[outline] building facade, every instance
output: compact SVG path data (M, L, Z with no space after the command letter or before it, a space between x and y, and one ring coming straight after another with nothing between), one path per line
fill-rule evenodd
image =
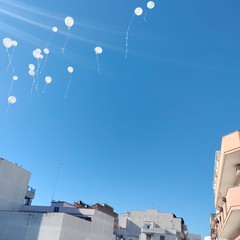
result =
M32 206L31 203L35 193L34 189L28 187L31 173L16 164L13 164L3 159L0 159L0 240L84 240L112 240L113 236L114 220L113 214L110 210L113 212L113 208L108 207L108 213L92 208L91 206L80 201L70 204L64 201L52 202L51 206Z
M28 203L31 200L31 188L28 192L28 186L31 174L30 172L22 168L22 167L5 160L6 159L0 158L0 208L1 210L12 211L16 211L20 210L26 197L27 194L29 199ZM34 193L33 195L32 197L34 197Z
M119 224L119 229L115 229L115 239L134 240L169 240L184 239L188 239L187 234L188 234L187 227L184 223L184 220L181 218L177 218L174 214L170 213L163 213L156 210L147 210L145 211L132 211L122 214L121 213Z
M215 158L214 173L213 185L214 193L214 201L216 212L211 215L210 219L211 239L215 240L225 240L223 239L240 240L240 131L235 132L230 134L223 137L221 145L221 150L216 152Z

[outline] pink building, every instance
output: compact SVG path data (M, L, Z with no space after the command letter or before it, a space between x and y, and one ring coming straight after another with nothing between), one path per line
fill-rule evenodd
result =
M214 188L214 200L216 212L215 214L211 214L210 222L211 234L211 239L221 240L226 239L236 240L240 240L240 131L237 131L228 135L227 135L222 138L221 150L216 152L214 171L213 190Z

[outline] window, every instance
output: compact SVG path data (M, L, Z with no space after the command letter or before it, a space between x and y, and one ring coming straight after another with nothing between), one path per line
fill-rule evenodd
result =
M59 212L59 207L54 207L54 212Z

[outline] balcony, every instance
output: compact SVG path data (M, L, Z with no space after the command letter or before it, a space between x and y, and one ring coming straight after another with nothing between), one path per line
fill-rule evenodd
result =
M24 201L24 205L31 205L32 200L34 199L35 193L36 190L28 186L28 188L26 192Z
M221 150L220 154L216 154L215 164L214 177L214 183L215 202L215 206L223 207L222 197L225 197L227 193L228 188L233 187L237 185L239 180L239 175L236 171L236 167L240 162L240 131L237 131L233 133L225 136L224 136L222 140Z
M216 214L216 218L215 225L217 229L217 233L218 239L236 239L240 234L239 224L240 220L240 186L236 186L238 187L233 187L228 189L227 191L226 198L223 198L223 203L222 207L219 208L220 212Z
M34 198L36 189L32 189L34 188L28 186L28 188L26 192L26 198L33 199Z

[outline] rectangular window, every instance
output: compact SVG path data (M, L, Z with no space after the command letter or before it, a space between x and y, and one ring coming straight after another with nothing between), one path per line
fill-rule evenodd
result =
M59 212L59 207L54 207L54 212Z

